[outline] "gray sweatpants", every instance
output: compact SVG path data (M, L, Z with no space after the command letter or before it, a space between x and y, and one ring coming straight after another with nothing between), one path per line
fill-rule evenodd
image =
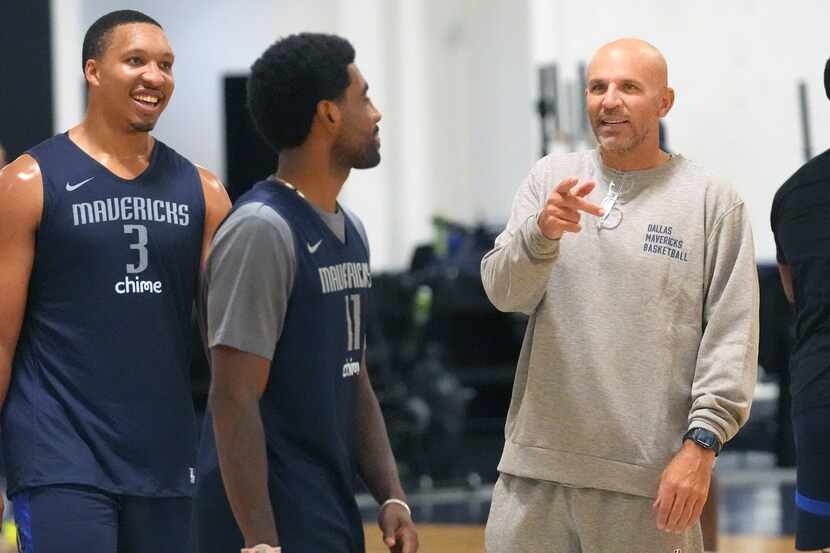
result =
M678 535L658 530L656 524L656 516L651 507L654 499L596 489L567 487L551 482L522 478L502 473L494 488L492 504L485 532L485 553L703 553L702 538L699 522L684 534Z

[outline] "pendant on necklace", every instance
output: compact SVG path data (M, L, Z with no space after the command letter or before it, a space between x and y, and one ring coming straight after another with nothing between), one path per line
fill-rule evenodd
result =
M616 189L616 186L612 180L609 186L609 191L603 199L600 206L604 213L597 222L597 229L614 229L621 223L622 217L622 211L616 205L619 195Z

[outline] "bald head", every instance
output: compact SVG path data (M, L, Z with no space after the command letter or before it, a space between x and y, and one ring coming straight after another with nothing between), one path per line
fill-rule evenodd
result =
M624 66L633 70L633 74L657 87L668 87L667 70L667 64L661 52L655 47L644 40L633 38L621 38L601 46L594 55L588 68L588 79L596 65L604 67L609 64L616 66Z
M640 39L624 38L609 43L599 48L593 57L587 70L586 109L605 161L615 158L622 170L649 167L664 157L659 148L659 120L668 113L674 103L674 92L667 84L667 65L663 56L654 46Z
M0 144L0 168L1 168L7 164L6 153L4 148L2 144Z

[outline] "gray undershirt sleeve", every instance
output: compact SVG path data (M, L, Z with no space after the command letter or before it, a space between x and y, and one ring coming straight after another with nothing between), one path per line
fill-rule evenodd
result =
M296 262L293 234L285 219L268 206L260 203L251 203L238 208L221 227L214 240L207 268L207 334L209 347L221 345L230 347L272 360L283 325L296 270Z

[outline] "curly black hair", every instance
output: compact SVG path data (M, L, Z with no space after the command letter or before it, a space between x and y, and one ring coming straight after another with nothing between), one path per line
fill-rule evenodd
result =
M315 33L301 33L284 38L271 45L251 67L251 74L247 83L247 100L249 112L258 131L276 152L301 145L308 136L317 105L322 100L338 100L351 82L347 67L354 62L355 54L353 46L345 39L335 35Z
M104 53L108 46L110 35L113 29L120 25L135 23L146 23L154 25L163 30L163 27L154 19L141 12L133 10L118 10L103 15L92 24L85 35L82 48L82 69L85 68L87 59L97 59Z

